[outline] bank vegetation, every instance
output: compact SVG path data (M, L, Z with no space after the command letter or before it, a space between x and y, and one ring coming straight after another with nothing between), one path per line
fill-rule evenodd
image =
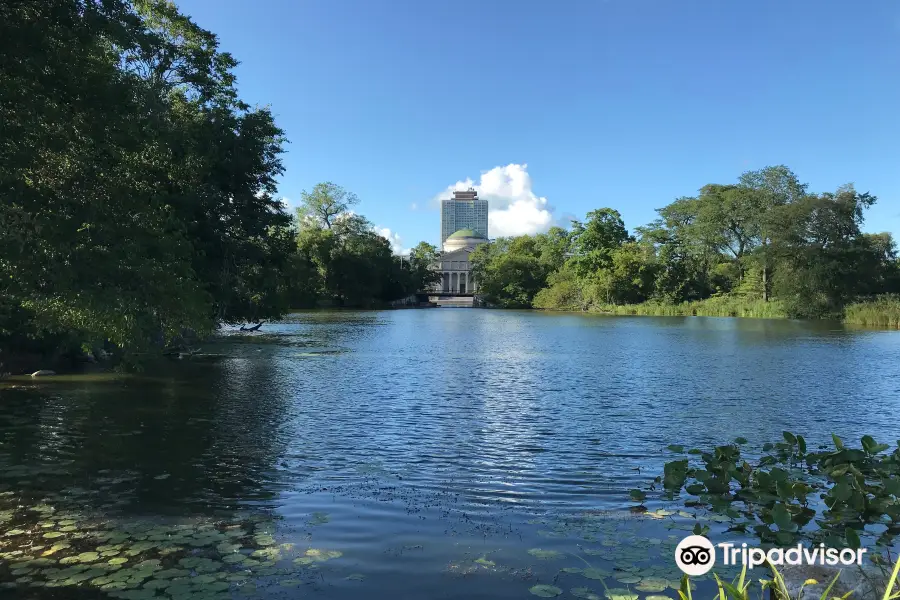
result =
M322 183L304 196L300 220L275 195L287 138L267 107L250 106L239 98L234 73L237 60L219 48L218 39L165 0L56 0L52 2L6 2L0 3L0 228L0 375L66 358L131 357L155 353L209 333L224 324L255 323L279 317L290 308L322 306L379 306L418 290L430 275L422 266L433 258L434 248L424 244L414 252L413 264L398 261L386 240L360 215L337 215L330 211L348 207L352 196L334 184Z
M743 173L734 184L705 184L696 196L680 198L658 210L658 219L629 233L617 209L602 208L589 212L584 221L574 221L569 229L555 227L544 234L501 239L478 248L472 258L473 270L485 300L497 306L632 315L676 315L845 319L848 323L889 327L900 326L900 269L895 242L889 233L864 233L864 212L876 202L876 197L846 184L833 192L812 193L787 166L776 166Z

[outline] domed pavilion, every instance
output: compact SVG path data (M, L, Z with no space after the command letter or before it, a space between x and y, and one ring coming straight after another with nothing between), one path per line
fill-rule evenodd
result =
M452 234L444 241L440 258L436 268L442 272L442 280L438 285L440 291L447 293L471 294L476 292L477 285L472 276L470 256L477 246L489 241L473 229L460 229Z

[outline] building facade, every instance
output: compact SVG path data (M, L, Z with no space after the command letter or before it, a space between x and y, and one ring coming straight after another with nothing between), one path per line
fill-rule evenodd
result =
M479 199L475 190L471 188L465 191L455 191L452 199L441 200L441 244L443 245L450 236L459 230L472 230L483 239L488 239L488 201Z
M446 293L461 294L474 294L477 290L477 283L472 274L470 256L477 246L489 241L479 233L471 229L463 229L453 233L445 240L440 257L434 268L442 273L441 281L435 286L435 291Z

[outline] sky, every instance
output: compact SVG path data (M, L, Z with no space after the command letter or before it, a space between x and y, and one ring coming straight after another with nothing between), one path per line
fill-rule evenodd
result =
M867 215L866 231L900 231L900 2L891 0L287 0L175 0L183 12L219 36L221 47L241 62L236 71L240 95L249 103L270 106L289 141L278 191L291 206L318 182L332 181L361 198L354 211L368 217L399 251L422 241L440 242L438 199L470 184L490 201L490 237L535 233L606 206L619 210L630 230L655 219L655 210L710 183L734 183L743 171L786 164L815 192L833 191L847 182L880 198Z

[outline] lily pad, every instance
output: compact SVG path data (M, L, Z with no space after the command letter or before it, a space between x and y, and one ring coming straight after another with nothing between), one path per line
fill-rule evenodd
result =
M582 573L586 578L591 579L598 580L602 580L610 576L611 574L610 572L602 569L596 568L586 568Z
M600 596L596 594L592 589L584 587L570 589L570 592L574 597L579 598L586 600L602 600Z
M487 559L486 557L481 557L473 561L476 563L487 567L491 567L495 566L495 562Z
M538 548L528 549L528 553L532 556L541 560L554 560L562 558L564 556L562 553L555 550L545 550Z
M234 554L230 554L222 558L222 562L229 564L235 564L243 561L247 558L245 555L238 553Z
M562 590L557 587L545 584L539 584L529 588L530 593L536 596L544 598L553 598L562 594Z
M355 573L347 576L345 579L349 581L362 581L365 579L365 575L359 573Z
M121 565L128 562L128 558L124 557L115 557L106 562L111 565Z
M561 569L561 571L570 574L579 574L583 573L583 569L575 567L568 567Z
M614 577L618 581L625 584L635 584L641 581L641 577L630 574L619 574ZM658 591L663 591L661 590L655 590Z
M76 556L80 562L87 563L97 561L100 557L99 553L95 552L84 552Z
M321 525L329 522L329 517L327 513L323 512L313 512L311 520L310 518L309 524L315 526Z
M306 565L323 562L343 556L343 552L332 550L314 549L312 548L307 550L303 556L292 561L296 564Z
M609 600L638 600L639 596L627 589L619 588L612 588L605 591L605 597Z
M648 577L643 579L635 586L638 591L649 592L663 592L668 586L669 582L665 579L657 577ZM620 579L623 583L627 583Z

